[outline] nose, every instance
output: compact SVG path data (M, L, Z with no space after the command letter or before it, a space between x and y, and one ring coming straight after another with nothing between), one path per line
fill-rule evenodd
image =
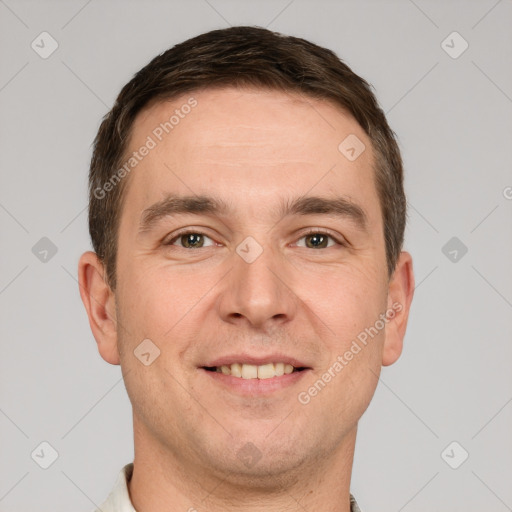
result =
M233 253L233 269L228 273L224 281L218 304L220 317L227 322L241 325L245 323L254 328L266 330L270 329L276 325L288 322L295 316L298 299L287 280L287 275L284 261L269 247L265 247L260 255L253 261L244 258L237 253Z

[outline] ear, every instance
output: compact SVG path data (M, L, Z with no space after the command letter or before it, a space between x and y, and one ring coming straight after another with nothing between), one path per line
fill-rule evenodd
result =
M81 256L78 267L79 286L81 298L87 312L91 329L96 340L99 352L102 358L110 364L119 365L120 361L117 343L117 328L115 304L115 296L106 281L104 265L94 252L88 251Z
M403 345L403 339L405 335L409 312L414 292L414 277L412 263L412 257L408 252L402 251L396 265L395 270L389 284L387 305L388 321L385 332L385 338L382 357L382 365L387 366L393 364L399 357L402 351Z

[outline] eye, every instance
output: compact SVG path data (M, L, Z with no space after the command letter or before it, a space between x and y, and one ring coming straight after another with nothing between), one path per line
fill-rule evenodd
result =
M187 249L193 249L205 247L215 245L212 239L203 233L196 231L186 231L178 234L168 241L163 244L166 245L173 246L177 244L174 242L179 242L178 246ZM205 239L210 240L212 243L208 245L205 245Z
M304 245L299 244L296 245L308 248L317 249L322 249L334 246L335 245L345 245L339 241L333 236L327 233L320 231L315 230L309 232L302 236L299 240L305 240ZM329 238L333 243L329 244Z
M163 244L167 246L175 246L187 249L198 249L200 248L214 246L215 242L205 234L199 231L187 230L189 231L183 231L175 235ZM300 241L304 240L304 243L297 242L297 246L313 249L325 249L337 245L342 246L346 245L336 237L324 231L316 230L311 230L298 239ZM210 240L210 243L205 242Z

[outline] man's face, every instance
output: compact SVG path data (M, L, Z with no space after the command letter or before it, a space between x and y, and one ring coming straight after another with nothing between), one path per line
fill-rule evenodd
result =
M355 120L330 103L279 92L226 89L201 91L172 101L154 104L136 118L128 155L146 143L149 135L157 143L130 173L119 229L116 294L117 343L126 386L133 406L136 438L159 445L184 465L249 475L290 472L306 461L319 460L342 448L344 439L355 434L356 424L373 395L383 359L386 324L347 362L333 369L363 330L370 328L390 306L382 217L374 178L372 144ZM178 212L167 199L206 196L225 205L225 210ZM159 142L153 132L192 96L198 102ZM347 136L354 135L367 147L354 161L337 148ZM147 338L160 350L160 356L147 366L133 352ZM295 367L293 373L258 379L245 377L281 374L288 363ZM340 200L337 209L306 199ZM155 356L150 343L144 357L148 361ZM287 208L302 199L296 210ZM317 392L307 392L317 382ZM330 370L331 379L321 377Z

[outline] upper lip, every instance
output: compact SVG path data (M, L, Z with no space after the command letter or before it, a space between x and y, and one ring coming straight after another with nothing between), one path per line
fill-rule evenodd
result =
M276 353L263 356L260 355L256 356L248 354L238 354L226 355L210 361L209 361L201 367L212 367L229 366L234 363L249 364L259 366L271 363L280 363L289 364L297 368L310 368L310 366L304 362L296 358L285 355L283 354Z

